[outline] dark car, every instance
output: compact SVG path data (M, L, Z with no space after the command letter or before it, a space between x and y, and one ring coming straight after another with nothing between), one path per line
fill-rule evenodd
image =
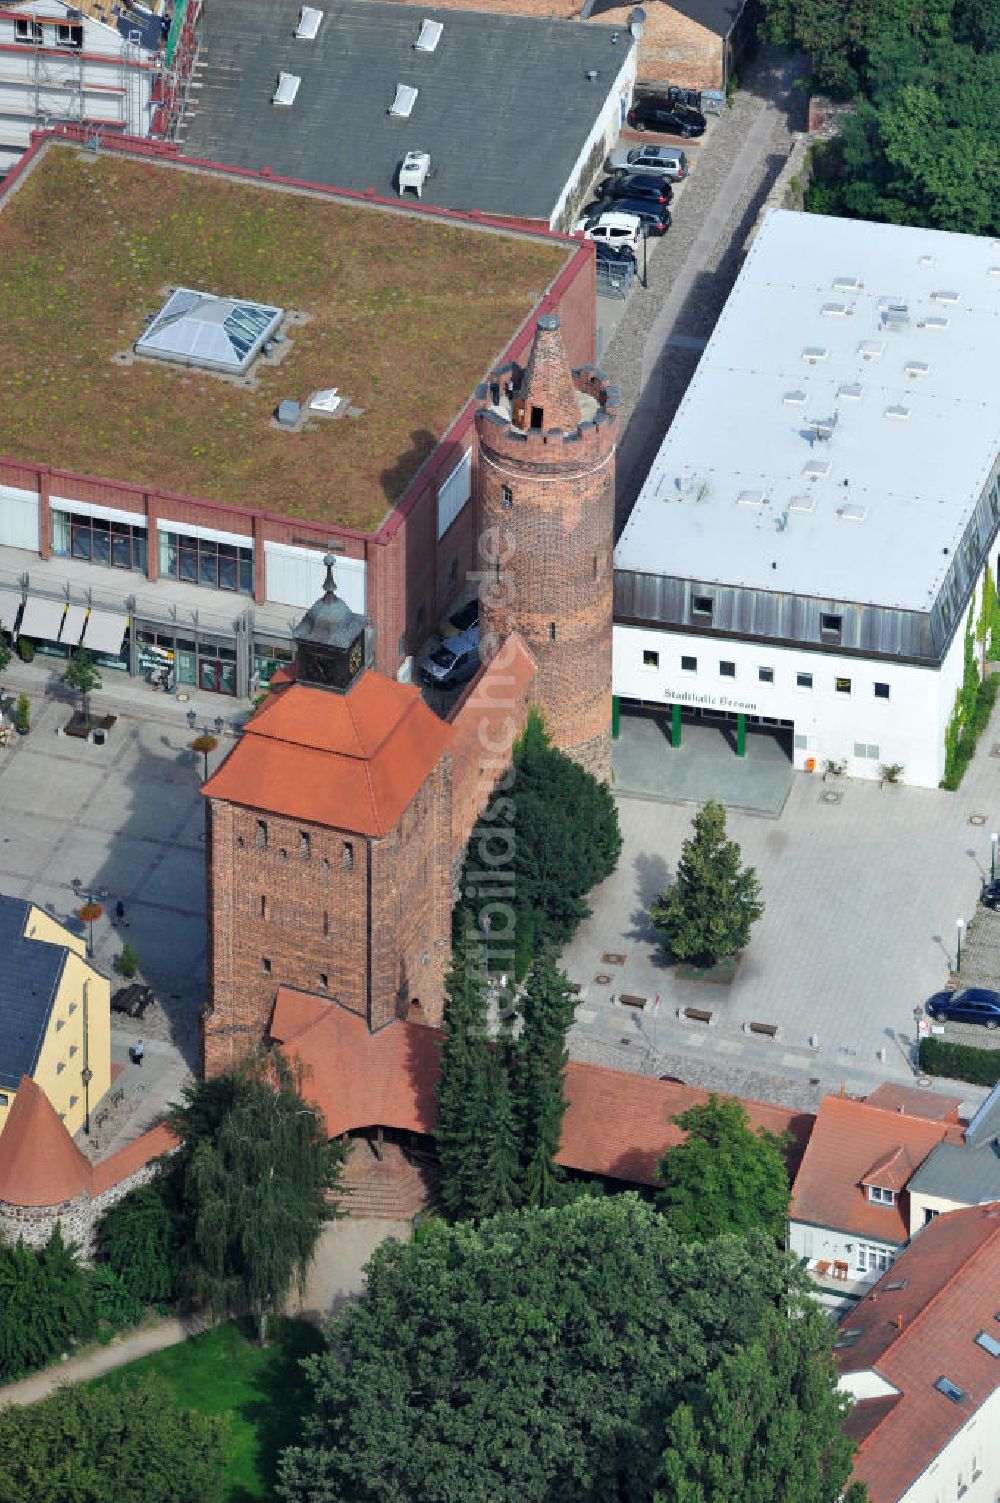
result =
M669 183L660 175L636 173L605 178L597 189L601 200L614 200L624 198L642 199L663 204L670 204L673 197L673 190Z
M980 897L980 902L986 907L994 911L1000 911L1000 880L988 883L984 883Z
M478 597L471 600L451 613L448 619L449 624L454 630L456 634L463 634L479 624L479 604Z
M649 236L657 236L665 234L672 223L669 207L648 200L626 198L614 200L615 211L634 216L639 219L642 226L643 233Z
M989 1030L1000 1028L1000 993L982 988L970 987L953 992L940 992L933 995L924 1006L929 1017L936 1020L983 1024Z
M634 272L637 268L637 258L629 245L614 246L599 242L595 242L597 260L622 267L628 267Z
M706 128L705 118L700 112L681 106L671 106L666 99L651 97L638 101L627 114L627 124L637 131L650 130L679 136L686 139L703 135Z

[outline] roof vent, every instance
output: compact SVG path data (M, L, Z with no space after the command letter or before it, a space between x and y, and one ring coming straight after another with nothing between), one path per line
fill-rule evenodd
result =
M415 87L399 83L397 84L395 96L388 113L393 116L404 118L409 118L417 98L419 90Z
M598 75L598 70L590 69L586 71L585 78L591 83L596 82Z
M905 303L886 303L881 308L882 326L893 332L900 332L909 327L910 319L908 307Z
M907 376L914 378L922 377L927 375L929 370L929 365L926 361L911 360L906 362L904 369Z
M831 466L829 460L823 459L810 459L803 468L803 473L809 480L814 481L829 474Z
M412 150L407 152L400 167L398 181L398 190L401 197L408 190L414 192L419 199L422 195L422 188L430 171L431 159L429 153L419 150Z
M932 269L936 264L936 259L933 255L925 254L918 257L918 265L923 269Z
M936 331L942 331L948 327L950 322L948 316L938 315L929 316L923 320L922 326L929 330Z
M821 308L821 314L826 317L842 317L846 315L848 311L847 305L841 302L835 302L831 301L823 304Z
M844 293L847 292L857 292L863 289L864 284L860 278L852 276L837 276L832 283L832 289L836 292Z
M863 384L854 382L840 385L837 393L838 399L853 401L857 401L861 399L863 392Z
M862 340L858 346L858 354L863 360L870 361L880 358L884 352L885 345L883 341L869 340Z
M988 276L1000 278L1000 265L992 265L988 270Z
M828 442L832 437L838 421L838 415L835 411L830 417L807 419L808 425L814 441Z
M284 399L279 402L275 415L277 421L282 427L293 428L298 424L301 413L300 403L290 399Z
M800 389L796 389L785 392L783 399L784 405L804 405L806 401L806 394L804 390Z
M290 107L294 102L301 84L301 77L290 73L279 72L277 83L272 99L272 105Z
M420 32L414 45L415 50L427 53L433 53L437 47L444 29L442 22L436 20L424 19L421 24Z
M865 506L853 503L848 503L837 509L837 515L846 520L860 522L864 520L867 514L867 509Z
M884 415L887 419L900 420L905 420L909 418L910 414L910 410L907 406L900 404L892 404L885 407L884 411Z
M944 304L956 304L959 300L959 294L956 290L940 289L932 292L931 297L933 301Z
M766 504L768 499L766 492L759 490L742 490L737 497L737 504L752 507L760 507Z
M316 39L324 16L323 10L308 6L304 6L301 11L299 21L294 34L296 39L312 41Z
M801 493L792 497L788 504L788 511L795 513L808 514L814 510L816 505L815 495Z
M827 359L828 355L828 351L825 347L815 346L806 346L802 352L802 359L808 363L813 364L819 363Z

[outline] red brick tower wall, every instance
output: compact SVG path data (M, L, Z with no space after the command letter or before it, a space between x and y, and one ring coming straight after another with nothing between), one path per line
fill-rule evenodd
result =
M555 744L604 780L609 779L611 753L614 461L618 422L618 393L593 366L570 370L555 314L540 317L528 367L508 366L496 371L478 393L476 420L480 448L481 570L480 600L484 655L489 658L512 631L519 632L539 666L534 693Z

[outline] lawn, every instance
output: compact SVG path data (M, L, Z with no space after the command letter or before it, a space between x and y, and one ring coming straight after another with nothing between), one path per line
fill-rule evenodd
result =
M52 144L0 213L0 456L251 507L281 515L374 530L569 257L565 245L444 223L413 213L391 213L176 166ZM176 285L271 304L306 317L289 327L285 358L253 367L251 384L149 360L120 361ZM281 398L299 400L334 385L361 415L312 422L295 434L279 430L271 418Z
M323 1348L323 1339L315 1327L305 1321L283 1320L276 1325L271 1343L264 1351L246 1339L234 1323L225 1324L191 1340L139 1360L95 1381L100 1385L124 1387L138 1375L156 1374L172 1389L180 1406L208 1414L230 1413L232 1451L228 1465L229 1503L263 1503L271 1498L279 1451L297 1439L302 1416L312 1393L298 1364L301 1358Z

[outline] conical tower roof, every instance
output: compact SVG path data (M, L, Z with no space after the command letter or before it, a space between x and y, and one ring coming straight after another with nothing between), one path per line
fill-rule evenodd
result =
M539 317L531 353L516 397L525 403L523 425L548 431L553 428L573 431L580 422L579 398L563 343L558 315L550 314ZM540 420L532 412L541 412Z
M354 613L342 598L337 595L334 577L335 555L326 554L323 561L326 569L323 595L313 605L293 630L292 636L299 644L312 644L324 647L332 646L346 648L366 626L365 618Z
M29 1076L23 1076L0 1138L0 1201L21 1207L54 1205L73 1200L91 1187L92 1166L74 1143L67 1129L44 1092Z

